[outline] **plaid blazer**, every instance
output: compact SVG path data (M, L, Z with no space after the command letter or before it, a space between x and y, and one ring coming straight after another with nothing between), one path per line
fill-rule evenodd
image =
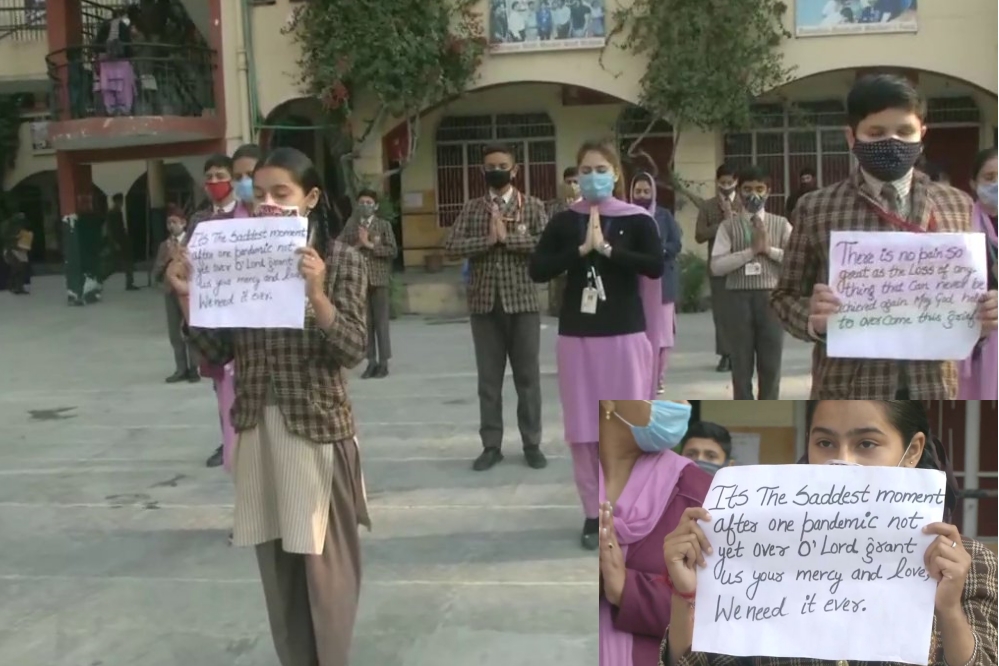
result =
M881 193L873 193L858 169L851 177L834 185L807 194L801 198L793 213L793 229L784 257L780 279L776 288L771 294L771 305L789 333L802 340L816 342L808 333L809 299L815 284L827 283L829 276L829 253L830 233L835 230L866 231L898 231L873 213L864 197L878 201ZM912 399L955 399L957 389L957 371L954 363L933 361L904 361L869 359L827 358L825 343L817 342L814 347L812 357L812 399L894 399L900 386L900 372L903 367L907 369L909 394ZM956 188L931 181L925 174L915 170L912 179L910 221L926 229L932 217L940 232L967 232L971 230L972 199Z
M997 621L997 559L994 553L977 541L964 537L962 543L973 559L962 598L963 611L978 641L978 652L971 666L996 665L998 639ZM908 666L897 662L847 662L825 661L805 658L741 657L708 653L689 652L672 665L669 660L668 633L661 646L659 666L835 666L846 662L851 666ZM934 617L930 652L928 659L929 666L948 666L944 660L943 645Z
M334 305L335 315L332 327L327 330L318 329L313 309L306 303L305 329L190 329L190 338L211 363L222 365L233 359L235 364L235 401L232 411L232 423L237 432L252 430L258 424L263 408L269 399L275 399L290 432L318 443L332 443L352 438L356 432L343 370L354 367L366 357L367 343L366 311L367 275L363 259L357 251L339 242L333 242L326 260L327 272L325 293ZM300 303L288 307L304 307Z
M381 218L375 217L371 219L367 226L370 240L375 244L373 249L361 246L359 233L360 229L364 224L355 217L351 217L338 238L341 242L356 248L361 254L367 267L369 287L383 287L388 285L392 271L392 261L399 254L394 231L390 222Z
M726 214L721 205L722 201L721 197L715 196L705 202L704 206L699 208L695 229L695 239L697 243L708 243L708 258L712 254L714 242L718 229L726 219ZM732 211L738 212L737 196L732 203Z
M529 277L528 270L529 259L548 220L544 204L538 198L521 195L516 191L501 213L507 221L507 242L490 245L488 239L492 217L492 201L486 197L472 199L466 203L445 242L445 251L451 258L468 258L469 264L468 307L471 314L485 314L494 310L497 297L504 313L539 312L540 306L536 286ZM523 202L518 221L518 203L519 199Z

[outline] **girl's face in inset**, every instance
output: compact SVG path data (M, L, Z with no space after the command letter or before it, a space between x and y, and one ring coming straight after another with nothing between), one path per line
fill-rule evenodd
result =
M306 216L318 203L320 192L317 187L306 193L289 171L281 167L267 166L257 170L254 175L254 196L259 210L277 209L285 211L297 209L299 215Z
M884 406L875 401L851 400L822 400L815 408L808 437L808 460L810 464L825 464L832 460L868 466L893 466L914 467L921 457L926 441L924 433L917 433L911 441L904 441L902 435L889 420Z

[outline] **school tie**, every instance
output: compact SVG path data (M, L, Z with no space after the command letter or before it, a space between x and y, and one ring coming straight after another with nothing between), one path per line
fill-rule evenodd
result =
M492 199L494 206L495 206L501 210L502 210L504 206L504 202L502 197L498 196L497 196Z
M899 213L901 209L901 198L895 186L890 183L885 183L881 190L881 197L885 204L888 211L895 214Z

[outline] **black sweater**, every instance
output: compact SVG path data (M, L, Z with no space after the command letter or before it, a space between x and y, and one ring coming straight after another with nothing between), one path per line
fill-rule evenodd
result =
M537 283L549 282L563 273L567 274L565 292L559 317L559 334L574 337L605 337L645 332L646 324L639 286L639 275L655 279L663 275L662 246L655 220L647 214L611 218L602 216L601 223L605 239L612 247L609 259L595 252L581 258L578 250L585 240L589 216L569 210L555 214L544 231L530 260L530 276ZM598 303L595 315L581 313L582 291L589 285L588 270L593 264L601 279L607 299Z

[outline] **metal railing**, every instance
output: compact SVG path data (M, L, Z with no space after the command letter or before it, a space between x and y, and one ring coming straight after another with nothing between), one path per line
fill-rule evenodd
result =
M105 46L73 47L49 54L46 58L52 89L51 99L53 116L55 120L139 116L171 116L201 117L213 115L216 107L213 75L216 65L216 52L205 47L186 45L181 46L158 43L130 43L124 45L124 57L111 59Z
M45 0L0 0L0 40L9 39L20 42L45 41L47 37L47 16ZM92 39L101 23L111 18L113 11L128 6L128 0L106 0L103 4L89 0L81 0L82 32L85 42Z

